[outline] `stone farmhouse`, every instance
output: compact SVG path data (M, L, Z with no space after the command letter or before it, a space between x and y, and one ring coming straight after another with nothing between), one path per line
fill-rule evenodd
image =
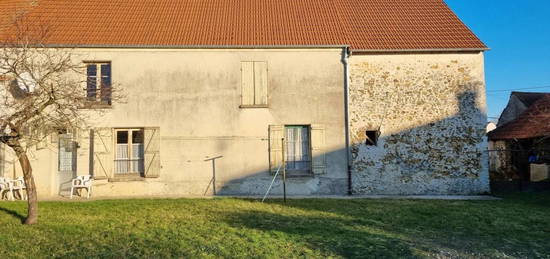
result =
M32 152L32 164L40 198L68 196L71 179L78 175L91 175L95 178L93 196L179 196L210 195L222 195L263 195L278 170L286 169L288 193L292 195L431 194L477 194L489 191L487 156L484 52L488 49L461 21L442 0L60 0L1 0L0 5L0 22L7 22L19 11L52 27L44 46L72 50L86 68L86 79L81 92L97 104L82 110L103 109L104 115L91 118L85 130L66 130L48 138ZM8 147L0 147L0 176L13 178L22 173ZM126 101L117 103L101 92L115 83L126 93ZM282 181L277 179L271 194L282 194Z

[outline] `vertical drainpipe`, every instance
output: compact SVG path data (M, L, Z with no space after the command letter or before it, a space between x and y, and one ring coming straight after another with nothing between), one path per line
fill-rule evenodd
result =
M345 47L343 53L342 61L344 66L344 76L345 74L344 83L345 107L345 139L346 153L347 169L348 195L352 195L352 166L351 161L350 138L350 134L349 111L349 57L351 54L349 47Z

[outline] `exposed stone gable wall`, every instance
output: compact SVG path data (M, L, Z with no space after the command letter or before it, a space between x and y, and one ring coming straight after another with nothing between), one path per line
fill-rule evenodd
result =
M487 145L485 136L486 114L483 54L475 54L436 54L352 56L350 60L350 114L353 187L354 193L363 194L465 194L488 192ZM377 146L366 146L365 141L365 130L379 130L381 135Z

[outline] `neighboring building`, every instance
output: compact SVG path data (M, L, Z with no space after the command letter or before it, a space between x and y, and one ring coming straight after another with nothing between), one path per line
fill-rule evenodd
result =
M500 127L518 118L531 106L541 98L549 93L525 92L521 92L513 91L510 96L509 101L507 105L501 114L496 127Z
M508 103L501 115L498 126L495 130L489 132L490 164L491 178L494 180L513 179L525 181L536 181L548 179L548 166L550 163L550 93L512 92ZM545 176L538 176L539 167L541 167Z
M442 0L317 0L241 1L219 0L109 1L39 0L30 5L21 0L4 0L0 5L0 20L9 16L15 7L53 26L46 47L72 49L87 67L87 83L82 94L97 102L93 109L105 109L103 116L89 120L90 129L76 132L66 131L52 137L33 153L33 164L40 197L66 195L69 180L76 175L93 174L96 179L95 196L170 195L212 195L213 163L207 159L215 158L217 194L240 195L262 195L267 189L275 172L283 162L283 144L288 175L287 191L293 195L392 194L475 194L489 191L485 131L486 107L483 51L488 49L455 15ZM120 85L127 95L126 103L112 102L102 87L113 83ZM4 163L4 175L12 176L20 173L8 157ZM277 180L272 193L281 194L281 182Z

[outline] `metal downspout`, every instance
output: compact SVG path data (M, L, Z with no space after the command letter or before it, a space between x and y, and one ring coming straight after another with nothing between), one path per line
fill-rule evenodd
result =
M351 157L350 142L349 107L349 60L350 52L349 47L345 47L343 53L342 61L344 65L344 76L345 74L344 83L345 107L345 137L346 153L347 169L348 195L353 195L352 188L352 170Z

